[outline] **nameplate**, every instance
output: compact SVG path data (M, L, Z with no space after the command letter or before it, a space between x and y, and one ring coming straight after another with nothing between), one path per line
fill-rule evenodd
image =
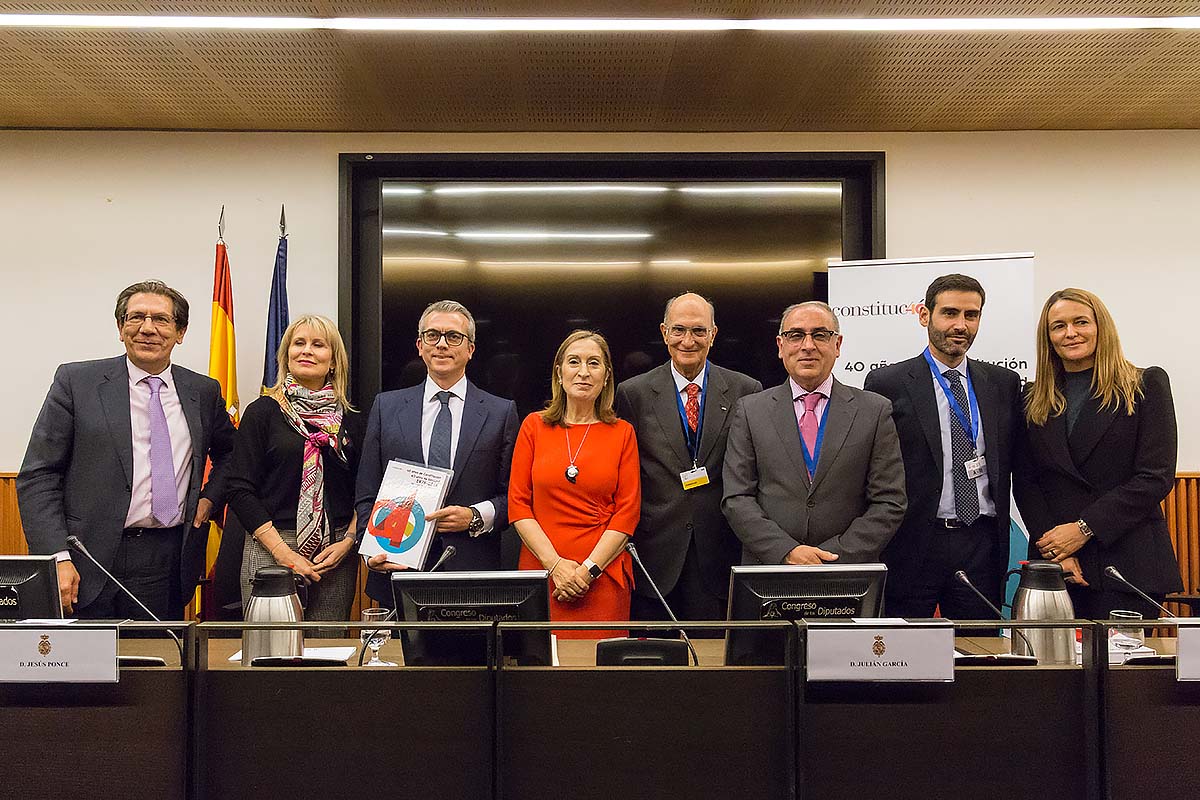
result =
M1177 633L1176 668L1176 677L1178 681L1200 681L1200 618L1177 618L1169 621L1178 623Z
M84 628L56 627L52 628L7 628L0 631L0 682L43 682L114 683L118 681L117 658L117 636L115 628Z
M954 630L951 622L938 620L910 622L904 620L857 619L850 621L809 621L807 627L807 681L917 682L949 682L954 680Z

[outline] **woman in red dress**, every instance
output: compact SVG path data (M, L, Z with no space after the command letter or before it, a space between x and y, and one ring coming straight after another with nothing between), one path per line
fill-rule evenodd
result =
M521 569L547 568L553 584L550 614L553 621L628 621L633 577L630 556L623 548L640 518L640 472L635 433L631 425L617 418L613 410L615 383L608 344L598 332L577 330L568 336L557 350L552 375L552 398L544 411L526 416L517 438L512 461L508 512L524 544L520 557ZM625 635L618 631L558 631L559 638L600 638Z

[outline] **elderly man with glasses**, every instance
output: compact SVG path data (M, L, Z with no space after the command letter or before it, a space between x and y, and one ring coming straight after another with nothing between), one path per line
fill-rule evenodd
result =
M86 557L72 558L66 539L73 536L160 619L179 619L203 572L209 516L224 505L224 476L235 434L217 381L171 363L172 349L183 342L189 319L189 303L180 293L157 280L135 283L119 293L114 313L124 356L60 365L33 430L17 481L21 519L31 554L57 554L60 592L64 612L88 619L148 619L147 615ZM203 484L207 459L214 465L207 484Z
M427 564L434 564L448 545L454 545L457 555L443 567L450 570L494 570L500 567L500 533L507 525L507 488L518 422L515 403L482 391L466 378L465 369L475 350L475 321L469 310L457 301L443 300L428 305L418 323L416 347L427 368L427 379L417 386L379 394L370 410L356 490L358 537L361 541L388 462L397 459L453 469L453 475L444 506L426 517L438 521L437 537L427 556ZM400 568L377 555L368 561L367 594L387 607L393 603L386 573Z
M875 562L900 525L906 509L904 469L890 402L879 395L848 387L832 378L842 339L836 315L826 303L811 301L790 306L783 312L776 343L789 378L778 386L740 400L733 415L724 467L723 511L743 545L743 564L803 564Z

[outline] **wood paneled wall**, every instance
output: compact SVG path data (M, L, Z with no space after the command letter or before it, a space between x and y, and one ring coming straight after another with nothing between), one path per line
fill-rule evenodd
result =
M1162 504L1179 563L1185 591L1191 593L1200 591L1200 473L1180 473L1174 488ZM18 515L14 473L0 473L0 554L25 554L27 550ZM355 604L353 613L357 619L359 609L373 604L361 592L361 587L365 582L365 576L360 573L360 598ZM1189 615L1186 606L1178 609L1183 616Z

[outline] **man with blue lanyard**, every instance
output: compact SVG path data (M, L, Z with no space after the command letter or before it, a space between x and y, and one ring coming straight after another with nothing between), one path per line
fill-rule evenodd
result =
M789 378L780 385L742 399L736 407L730 429L724 467L723 512L743 545L743 564L873 563L896 531L905 513L904 470L890 404L884 397L844 385L832 376L842 340L836 315L826 303L811 301L790 306L782 315L776 344Z
M905 465L908 511L899 532L882 554L889 568L885 603L888 616L931 617L938 607L942 616L951 619L991 619L995 614L953 576L961 569L994 604L1000 605L1008 553L1012 458L1022 417L1019 375L1010 370L965 357L979 329L985 298L984 288L972 277L954 274L938 277L928 287L919 320L928 333L928 348L914 358L869 372L864 387L891 399Z
M712 363L707 357L717 334L713 304L697 294L687 293L668 300L660 330L670 361L620 384L616 391L616 411L636 429L640 462L642 495L641 518L634 539L649 573L679 619L709 620L725 618L730 566L739 561L741 546L721 513L722 473L730 415L738 398L762 390L758 380ZM635 620L666 620L668 615L643 577L636 572L631 614Z

